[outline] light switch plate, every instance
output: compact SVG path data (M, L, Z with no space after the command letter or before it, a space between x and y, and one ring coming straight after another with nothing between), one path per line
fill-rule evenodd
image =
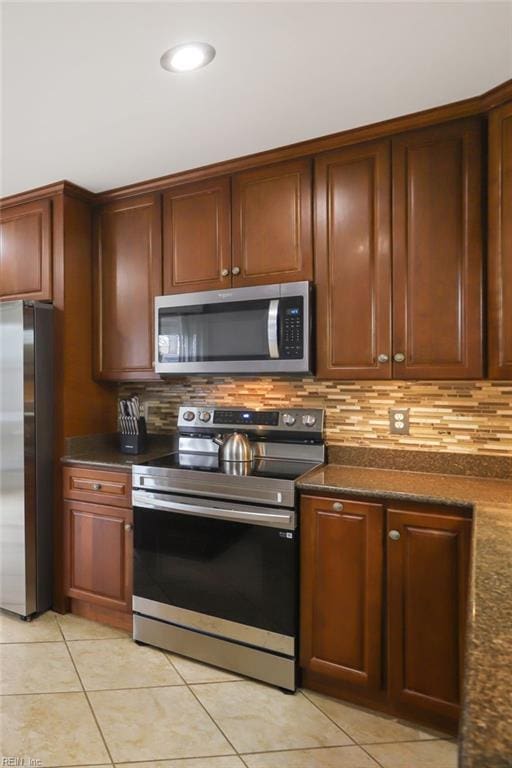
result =
M393 434L409 435L409 408L404 408L396 409L390 408L389 411L390 429L390 433Z

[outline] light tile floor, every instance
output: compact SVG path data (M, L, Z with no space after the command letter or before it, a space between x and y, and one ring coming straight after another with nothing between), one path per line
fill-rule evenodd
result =
M134 768L380 768L457 768L457 744L441 734L365 710L304 690L291 697L277 690L160 650L135 645L126 633L70 615L59 616L50 612L28 624L0 611L1 758L18 758L18 765L24 765L63 766Z

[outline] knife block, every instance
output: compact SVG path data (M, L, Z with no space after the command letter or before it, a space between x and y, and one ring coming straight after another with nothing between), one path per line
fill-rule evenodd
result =
M128 454L137 454L142 453L145 451L147 444L147 435L145 418L141 417L137 419L138 429L138 434L130 434L120 433L120 452Z

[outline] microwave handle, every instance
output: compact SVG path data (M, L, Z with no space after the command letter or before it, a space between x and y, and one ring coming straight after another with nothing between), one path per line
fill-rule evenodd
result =
M278 330L279 299L272 299L269 303L269 307L267 325L269 355L270 359L279 359Z

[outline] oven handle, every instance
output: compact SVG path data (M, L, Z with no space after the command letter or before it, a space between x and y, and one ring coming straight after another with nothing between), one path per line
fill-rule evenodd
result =
M132 491L132 498L133 506L152 509L161 509L166 511L196 516L223 519L256 524L272 524L282 526L289 526L292 522L292 513L275 512L267 513L260 511L256 512L227 508L211 507L195 505L159 498L146 492Z
M278 330L279 299L272 299L269 303L269 307L267 325L269 355L270 359L279 359Z

